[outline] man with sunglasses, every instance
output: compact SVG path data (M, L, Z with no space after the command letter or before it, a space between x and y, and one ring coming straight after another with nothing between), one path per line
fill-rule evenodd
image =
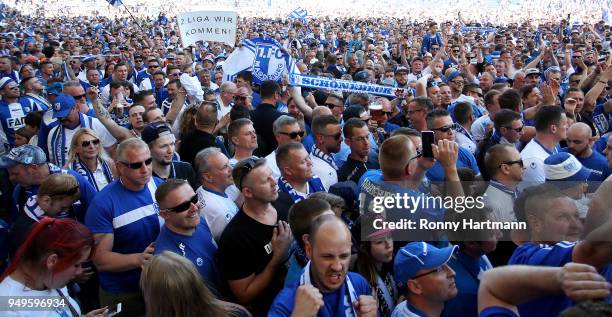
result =
M155 87L153 76L154 73L161 70L161 64L157 58L152 58L147 61L147 66L144 70L140 71L136 77L135 83L138 85L141 90L149 90Z
M522 176L525 169L520 154L515 147L509 144L497 144L488 149L484 158L484 163L487 173L491 178L489 185L486 190L484 197L485 205L491 207L496 220L505 222L517 220L514 212L514 201L518 195L517 186L522 180Z
M458 246L451 246L443 248L438 248L423 241L417 241L408 244L401 248L395 257L394 262L395 281L399 290L405 294L406 300L397 305L391 316L395 317L412 316L421 316L436 317L442 314L445 302L457 296L458 292L455 282L455 272L448 264Z
M12 79L8 77L0 78L0 95L2 98L0 101L0 118L2 129L0 132L0 153L4 153L14 146L15 146L15 131L20 128L25 126L25 116L32 111L36 111L47 110L46 107L41 107L28 98L20 96L20 92L18 84Z
M310 155L313 165L313 173L320 177L327 191L330 186L338 182L337 172L339 168L332 154L340 152L341 144L343 140L341 127L335 117L331 115L325 115L316 117L312 120L312 132L315 143L311 150Z
M448 111L443 109L435 109L428 113L426 121L428 129L434 132L435 142L442 140L447 140L455 143L456 132L456 128ZM481 174L474 155L469 150L463 147L459 146L458 151L458 158L456 162L456 168L470 168L477 176ZM441 182L445 180L445 174L444 169L440 162L436 162L427 172L427 176L430 181Z
M277 182L272 176L272 172L266 165L265 160L253 157L237 162L232 174L234 182L240 190L244 198L244 203L239 211L229 223L222 234L219 243L218 262L222 279L228 281L229 286L238 303L246 306L254 316L266 316L269 308L275 296L282 288L284 278L287 272L285 264L288 256L287 252L292 241L291 231L286 221L288 215L279 213L271 204L278 199ZM244 265L247 260L249 265Z
M157 188L155 193L159 208L159 215L164 219L164 223L155 242L155 249L154 254L159 254L165 251L169 251L183 256L193 263L208 287L216 296L221 296L220 289L221 284L216 263L217 245L206 222L199 213L199 208L202 202L187 181L180 179L168 179Z
M305 132L304 132L295 118L287 115L283 115L274 121L273 128L274 135L279 147L284 144L292 142L301 142L305 136ZM265 156L266 164L272 171L274 178L277 179L282 175L276 161L276 150Z
M65 166L72 137L77 130L81 128L89 128L95 131L100 138L102 146L110 153L114 153L114 147L116 140L102 123L97 118L84 114L79 111L79 107L75 99L71 96L63 94L56 98L53 107L53 117L58 120L59 124L49 130L48 134L40 141L44 142L49 153L50 162L60 166Z
M85 223L92 232L96 241L95 255L92 259L99 272L100 284L100 303L104 306L122 302L126 316L136 316L144 314L145 307L139 287L140 268L152 257L155 248L154 242L159 233L162 220L158 215L159 209L155 196L155 191L162 181L152 175L152 157L146 142L136 138L131 138L120 143L117 150L116 167L121 178L112 182L96 195L85 217Z

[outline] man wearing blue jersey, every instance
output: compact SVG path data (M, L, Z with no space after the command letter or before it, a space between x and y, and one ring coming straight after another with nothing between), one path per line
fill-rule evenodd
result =
M609 194L612 190L612 182L603 182L590 203L588 215L584 222L584 230L579 218L578 210L572 199L545 185L538 187L537 194L529 197L525 200L524 213L516 213L519 221L526 220L528 225L528 241L520 245L515 251L510 259L508 264L522 264L559 267L569 262L577 262L591 265L598 269L609 282L611 278L609 264L612 260L612 243L608 237L612 229L612 221L609 210L612 200ZM564 295L551 295L524 304L518 307L522 316L537 316L548 315L555 316L564 309L572 305L571 301ZM582 241L574 242L581 237L585 237Z
M46 110L46 108L38 105L28 98L20 97L20 92L18 84L12 79L8 77L2 77L0 80L0 96L2 97L0 101L0 122L2 126L2 130L0 130L0 153L3 153L15 145L15 131L25 125L25 116L32 111Z
M188 259L193 263L209 288L214 292L219 290L220 283L216 263L217 245L206 222L199 214L199 207L201 203L198 196L187 181L173 178L166 181L157 188L155 195L159 205L160 215L165 221L163 226L155 243L155 254L169 251L179 254Z
M155 190L162 180L152 177L152 158L147 144L140 139L132 138L122 142L117 149L117 170L121 176L98 193L87 213L85 223L91 230L96 241L96 248L93 260L100 274L100 303L104 306L122 302L124 308L121 316L138 316L144 314L145 306L138 286L142 265L153 255L155 241L160 230L161 220L158 215L159 209L155 199Z
M351 235L344 222L335 215L321 215L315 219L311 225L308 241L304 241L306 254L310 260L306 265L300 279L280 292L272 304L268 316L347 316L359 317L377 316L377 303L367 282L361 275L348 271L351 254Z

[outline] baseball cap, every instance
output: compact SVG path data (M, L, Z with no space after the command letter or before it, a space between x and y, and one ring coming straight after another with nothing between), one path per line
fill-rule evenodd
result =
M207 57L203 59L203 63L205 61L211 62L210 63L214 64L215 62L212 57Z
M64 94L59 94L56 98L53 107L53 118L65 118L74 107L76 103L75 99L71 96Z
M447 83L451 81L455 78L460 76L464 77L463 76L459 71L455 71L451 72L447 78Z
M8 77L4 77L0 79L0 90L4 89L10 82L16 83L12 78Z
M176 54L172 53L168 53L170 54L167 54L167 59L176 59Z
M160 137L166 135L172 135L171 129L167 124L160 122L156 122L147 125L143 130L141 134L141 138L144 142L148 144L155 141Z
M525 75L528 76L534 74L538 74L539 76L540 72L537 68L529 68L525 70Z
M565 152L561 152L551 155L545 159L544 164L545 177L547 181L585 182L591 174L591 170L584 167L576 157L569 153Z
M351 105L346 108L343 113L343 118L345 121L351 118L357 118L362 120L366 120L370 118L371 117L369 113L367 112L365 108L359 105Z
M407 67L402 66L398 66L395 70L395 74L401 73L401 72L405 73L409 73L409 71Z
M11 167L18 164L23 164L27 165L34 164L43 164L47 162L46 156L44 152L40 147L30 144L26 144L21 146L13 148L6 154L0 157L0 168L6 168Z
M424 269L433 269L439 267L448 262L458 247L457 245L444 248L438 248L422 241L409 243L403 247L397 252L394 263L395 280L399 287L403 288L408 280L414 277L419 270Z
M45 88L47 92L47 94L59 95L62 93L63 87L63 83L61 82L55 82L51 83L48 83Z
M365 81L368 79L369 75L366 71L362 70L363 71L358 71L354 76L354 81Z

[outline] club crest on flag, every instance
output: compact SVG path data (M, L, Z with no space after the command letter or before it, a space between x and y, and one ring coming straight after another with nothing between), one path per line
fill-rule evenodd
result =
M281 77L285 68L286 63L283 52L275 45L271 43L258 43L255 48L256 52L256 57L254 60L252 68L252 73L255 80L262 82L268 80L278 81Z

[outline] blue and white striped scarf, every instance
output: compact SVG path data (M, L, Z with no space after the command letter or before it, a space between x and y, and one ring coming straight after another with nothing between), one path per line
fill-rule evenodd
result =
M327 154L323 152L318 148L314 144L310 152L314 155L314 156L319 158L326 162L331 166L337 171L339 169L335 161L332 156Z
M89 168L83 163L77 154L76 160L70 165L70 168L86 178L93 185L98 193L101 189L98 185L94 176L93 172L89 170ZM100 164L105 177L108 183L111 183L114 179L110 167L106 161L98 158L98 164Z
M51 162L59 166L64 166L67 160L66 145L66 134L65 127L61 124L59 124L54 132L51 136L51 147L50 151L51 158ZM80 128L92 128L93 124L93 118L85 115L79 112L80 124Z

